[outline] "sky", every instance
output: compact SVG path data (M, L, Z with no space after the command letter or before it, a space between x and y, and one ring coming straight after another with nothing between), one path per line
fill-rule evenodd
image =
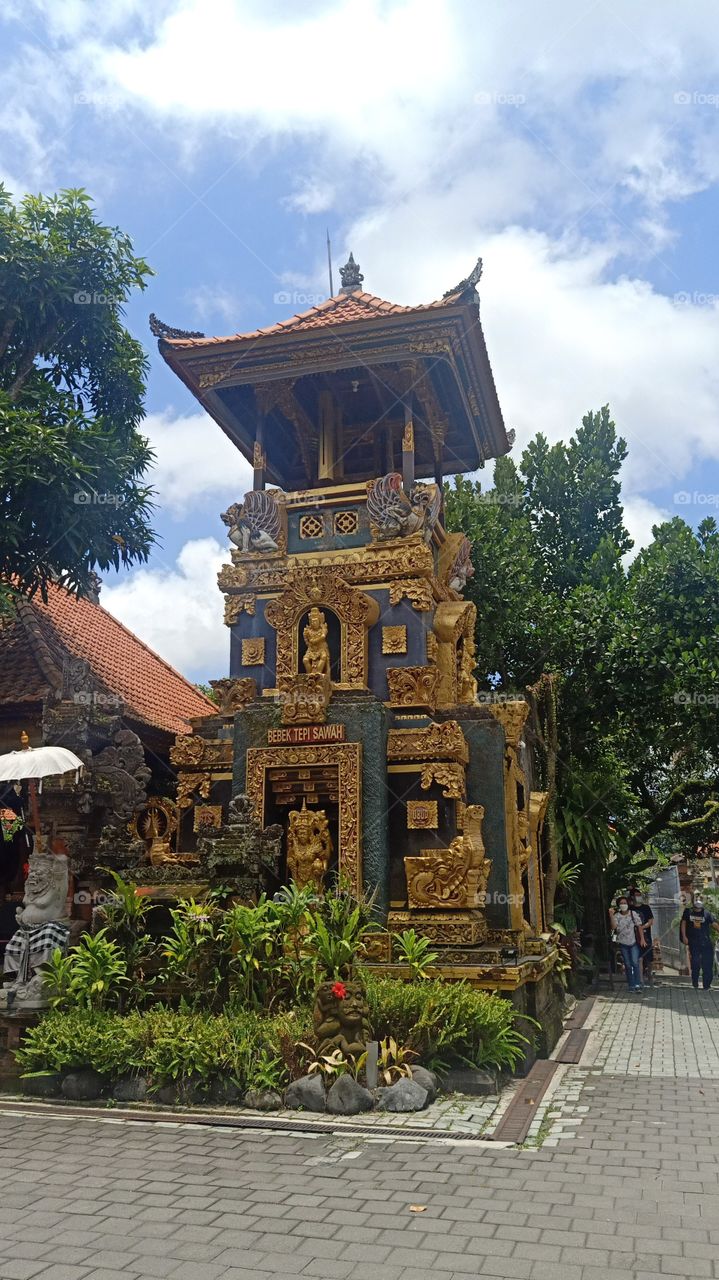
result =
M564 0L208 0L5 0L0 17L0 177L14 194L83 185L92 195L101 221L123 228L156 272L147 290L128 305L126 323L151 356L145 429L156 452L158 545L147 565L105 579L102 604L193 681L226 675L230 650L215 573L228 554L219 513L252 486L249 466L161 360L147 324L151 310L171 325L217 335L250 330L304 310L328 296L325 236L329 227L336 270L351 248L364 273L366 291L408 305L438 298L484 258L480 312L506 424L517 432L514 457L539 429L552 441L568 438L586 412L607 403L630 451L622 475L626 522L638 548L650 541L652 525L679 513L693 526L719 506L719 259L716 246L719 209L719 11L714 0L570 3Z

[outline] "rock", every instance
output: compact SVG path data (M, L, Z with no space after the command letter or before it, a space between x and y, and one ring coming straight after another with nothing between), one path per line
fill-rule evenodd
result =
M326 1096L323 1082L319 1074L305 1076L291 1083L285 1093L285 1105L291 1109L303 1109L314 1112L324 1112L326 1108Z
M411 1067L411 1079L428 1091L428 1104L434 1102L439 1092L439 1081L435 1073L424 1067L419 1065Z
M49 1097L56 1097L60 1095L63 1077L62 1073L45 1073L21 1078L20 1083L23 1094L28 1096L44 1098Z
M442 1080L443 1088L448 1092L456 1092L472 1096L495 1095L498 1091L497 1076L490 1070L477 1067L463 1067L461 1068L452 1068L443 1075Z
M232 1078L228 1076L220 1076L213 1081L208 1094L208 1100L217 1105L228 1105L236 1103L240 1103L242 1094L240 1089Z
M94 1100L100 1097L105 1083L103 1077L97 1072L89 1068L73 1071L67 1074L62 1082L61 1091L66 1098L73 1101L85 1101Z
M178 1102L178 1087L174 1084L166 1084L157 1090L153 1096L153 1100L164 1106L175 1106Z
M339 1077L332 1085L328 1092L326 1100L327 1111L335 1115L354 1115L371 1110L374 1104L374 1100L371 1093L354 1079L351 1075L346 1074Z
M252 1090L247 1091L244 1098L244 1105L251 1109L266 1112L281 1109L283 1105L283 1100L279 1093L273 1089L264 1089Z
M113 1089L113 1098L119 1102L141 1102L146 1101L148 1085L147 1076L127 1074L119 1078L116 1082Z
M382 1090L378 1099L378 1108L390 1112L409 1112L422 1110L427 1104L429 1099L429 1092L413 1079L401 1078L388 1088Z

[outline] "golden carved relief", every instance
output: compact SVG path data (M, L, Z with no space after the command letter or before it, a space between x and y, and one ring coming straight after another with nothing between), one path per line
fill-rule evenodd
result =
M233 758L233 742L225 740L208 740L196 734L177 735L170 751L170 760L173 765L187 768L204 769L231 767Z
M491 702L486 703L487 710L503 725L508 746L514 750L518 750L522 732L530 709L528 703L523 700Z
M407 800L407 829L427 829L436 830L439 824L438 819L438 801Z
M426 649L426 654L427 662L432 665L436 665L438 657L438 651L439 649L437 637L433 631L429 630L425 633Z
M233 625L245 611L249 616L254 616L256 608L256 598L251 594L243 594L238 596L226 595L225 600L224 623L227 625Z
M203 834L221 829L222 824L222 805L196 805L193 816L193 829L196 834Z
M406 625L398 625L394 626L382 626L382 654L405 654L407 651L407 629Z
M178 809L176 803L166 797L150 797L135 813L128 827L131 834L137 838L145 841L147 848L147 855L152 866L158 866L173 860L171 841L178 828Z
M306 646L302 661L305 671L309 675L318 675L329 677L330 673L330 653L327 641L328 629L325 615L318 607L314 606L309 611L308 623L303 630L303 639Z
M435 611L433 627L438 642L437 665L440 675L438 686L438 705L442 707L452 707L465 700L474 701L474 697L466 699L459 695L471 692L471 673L469 669L473 654L469 648L462 668L462 647L468 637L473 636L476 619L476 608L472 602L451 600L439 602Z
M389 588L390 600L391 605L397 605L405 598L409 599L416 611L430 611L434 603L430 584L424 577L416 579L402 579L391 583Z
M297 724L324 723L331 694L331 684L328 676L319 674L298 675L294 676L280 676L277 681L278 695L282 711L282 723L290 725Z
M423 729L393 729L389 730L387 752L388 760L396 761L413 760L455 760L466 764L469 758L469 747L457 721L449 720L444 722L434 723Z
M241 662L243 666L252 665L264 665L265 659L265 641L264 637L250 637L242 639L241 644Z
M331 569L294 569L286 576L286 588L281 595L267 604L265 614L267 621L277 630L277 648L276 671L278 677L294 675L299 669L298 640L298 624L302 615L310 609L321 604L331 609L339 618L341 626L341 683L354 687L365 687L367 678L367 628L377 620L379 607L376 601L348 585Z
M323 746L256 748L248 749L246 757L246 778L245 789L252 802L257 819L264 828L265 822L265 774L269 768L281 768L293 771L315 765L336 766L338 773L339 821L338 842L339 870L349 881L353 892L359 894L362 890L361 823L361 774L362 748L360 743L343 743Z
M188 773L179 775L177 786L177 801L178 809L184 810L190 808L198 796L203 799L208 799L210 792L212 779L210 772L194 773Z
M303 798L302 809L289 812L289 824L287 836L287 866L289 875L299 889L313 884L320 888L331 859L333 848L326 811L308 809Z
M414 434L414 424L410 421L404 428L402 443L402 452L414 452L415 447Z
M249 677L235 678L226 678L209 681L218 698L218 715L233 715L238 711L244 709L257 695L257 688L255 680Z
M466 785L465 770L462 764L454 762L433 762L422 767L420 783L422 789L427 790L434 783L443 787L443 798L460 800L464 798Z
M447 850L425 850L420 857L405 857L404 861L408 891L409 907L443 907L478 908L484 906L491 861L486 858L482 835L483 806L471 805L466 809L464 834L455 838Z
M387 677L389 692L389 702L392 706L427 708L431 711L435 709L436 691L439 673L436 668L428 666L387 668Z

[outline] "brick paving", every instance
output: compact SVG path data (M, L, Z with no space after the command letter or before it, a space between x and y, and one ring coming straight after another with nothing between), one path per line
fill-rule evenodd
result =
M580 1065L560 1067L555 1090L547 1100L536 1147L504 1148L469 1141L441 1142L431 1136L414 1142L398 1136L303 1135L118 1121L107 1114L78 1119L38 1112L25 1117L0 1111L0 1151L5 1180L0 1205L0 1280L125 1280L157 1276L180 1280L246 1280L250 1277L315 1277L336 1280L374 1273L386 1280L461 1280L469 1276L547 1280L652 1280L659 1276L719 1276L719 1065L714 1047L719 1011L715 996L697 996L676 983L640 1000L619 992L598 1002L588 1024L590 1042Z

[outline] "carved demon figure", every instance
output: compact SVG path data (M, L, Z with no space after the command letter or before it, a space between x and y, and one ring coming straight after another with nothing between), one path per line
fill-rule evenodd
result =
M345 982L326 981L320 985L317 992L313 1014L314 1031L318 1042L318 1054L328 1054L339 1048L346 1055L358 1056L364 1052L371 1037L368 1006L361 983L349 980Z

